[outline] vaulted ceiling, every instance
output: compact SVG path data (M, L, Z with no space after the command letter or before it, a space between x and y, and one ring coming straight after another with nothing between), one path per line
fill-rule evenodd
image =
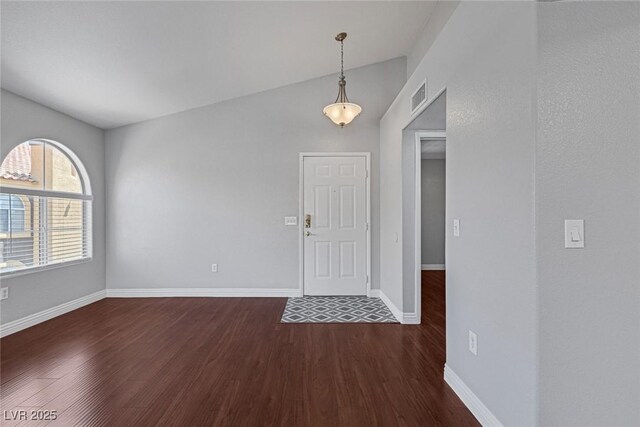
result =
M99 127L112 128L230 99L337 72L339 64L339 46L333 38L341 30L349 33L345 46L345 68L352 68L406 55L432 12L435 2L424 1L350 2L180 2L3 2L1 6L2 87Z

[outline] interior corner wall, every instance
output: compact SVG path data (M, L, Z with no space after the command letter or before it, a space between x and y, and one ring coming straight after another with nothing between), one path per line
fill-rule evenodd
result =
M402 163L402 231L401 235L402 249L402 276L403 280L402 293L402 312L410 316L417 315L416 311L418 307L416 303L415 275L416 271L415 269L416 251L415 247L417 237L415 227L415 192L416 154L415 131L407 129L402 132L402 144L401 153Z
M461 2L386 114L381 121L381 194L381 291L403 312L410 312L415 301L403 298L403 292L412 293L413 278L403 275L403 258L415 262L403 253L402 229L411 226L403 223L403 129L410 123L409 97L422 81L427 78L427 99L432 99L446 87L447 121L447 254L447 365L504 425L536 425L537 372L537 327L534 225L535 80L536 40L536 10L534 2ZM467 348L468 330L478 334L478 355L474 356ZM454 238L450 232L453 217L461 220L461 236Z
M214 288L299 289L299 227L284 226L284 216L299 215L299 152L371 152L372 288L379 287L379 124L380 119L406 81L406 61L405 57L346 71L350 98L363 106L363 113L350 125L340 129L323 116L321 108L334 100L338 81L336 74L112 130L106 132L107 219L107 288L112 289L141 288ZM211 263L219 264L219 273L211 273Z
M1 90L1 149L0 154L2 159L18 144L37 138L46 138L62 143L74 152L82 162L88 173L93 193L93 259L89 262L73 265L2 279L2 287L9 287L9 299L2 301L0 321L4 324L51 308L105 289L105 210L104 187L104 134L102 130L7 91Z
M539 386L540 426L639 426L640 422L640 81L640 2L538 2L538 111L536 165L536 220L539 302ZM564 219L585 219L585 249L564 249Z

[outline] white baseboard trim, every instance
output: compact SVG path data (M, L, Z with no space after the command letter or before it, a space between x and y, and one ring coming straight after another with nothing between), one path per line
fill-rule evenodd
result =
M400 323L405 324L419 324L420 321L415 313L403 313L386 295L382 290L376 290L378 293L377 297L381 299L389 309L394 316Z
M402 323L403 318L403 314L393 303L386 295L381 289L379 292L379 297L385 304L389 309L394 316L398 321L398 322Z
M420 324L420 320L416 313L405 313L400 310L386 295L382 290L371 290L373 291L377 291L377 295L375 296L380 298L385 304L389 309L394 316L400 323L405 324ZM369 296L374 296L373 294Z
M297 297L301 295L299 289L247 288L118 288L106 289L107 298L122 298L175 297Z
M371 298L380 298L380 290L378 289L370 289L368 292L367 296Z
M445 270L445 264L422 264L421 266L421 270Z
M453 390L481 424L482 426L489 427L503 427L502 423L492 413L473 392L455 373L449 366L445 364L444 373L444 378L447 383Z
M403 315L403 319L402 323L405 324L420 324L420 320L416 313L404 313Z
M16 320L0 325L0 337L4 337L30 327L77 309L100 300L106 298L106 291L102 290L79 298Z

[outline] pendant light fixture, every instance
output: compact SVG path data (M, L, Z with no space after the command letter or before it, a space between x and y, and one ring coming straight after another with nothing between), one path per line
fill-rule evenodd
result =
M323 110L323 113L334 123L342 128L343 127L352 121L361 113L362 109L359 105L349 102L346 93L346 82L344 74L343 44L346 37L347 37L347 33L343 32L338 34L335 38L336 41L340 42L341 48L341 72L339 80L339 88L338 95L334 103L326 106Z

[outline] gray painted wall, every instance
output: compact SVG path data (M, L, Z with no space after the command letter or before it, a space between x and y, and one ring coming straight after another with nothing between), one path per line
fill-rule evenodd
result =
M337 74L113 130L106 131L107 209L107 288L219 287L224 288L298 288L298 228L284 226L284 216L298 214L299 152L363 151L372 153L372 287L379 287L379 120L403 85L406 74L406 58L400 58L346 72L350 99L363 105L363 114L350 126L340 129L322 115L322 108L334 100L337 89ZM219 263L219 273L211 273L211 263Z
M414 283L416 270L415 263L416 259L415 252L416 239L420 238L417 234L415 226L415 185L416 161L415 132L411 130L404 130L402 135L402 231L400 239L402 246L402 278L404 282L401 289L402 309L403 313L407 313L411 317L415 317L417 322L418 305L415 297Z
M639 426L640 420L640 77L640 2L556 2L538 4L538 137L536 155L536 227L538 276L540 369L540 426ZM585 219L585 249L564 249L563 220Z
M381 260L381 291L404 312L411 312L415 301L413 275L403 273L404 261L414 263L414 257L402 240L395 237L412 224L403 224L403 178L414 172L403 161L403 130L410 121L409 96L426 76L428 80L428 99L447 89L447 364L505 425L532 426L536 423L537 373L537 327L534 229L534 188L535 114L536 10L534 2L461 2L381 122ZM478 333L478 356L467 351L468 330ZM451 232L452 218L461 219L461 236L454 239Z
M411 183L411 160L405 145L413 141L402 130L409 121L408 96L427 75L429 99L446 86L447 104L447 363L504 425L638 425L640 421L640 170L640 91L637 71L640 67L640 5L636 2L471 3L461 3L381 122L381 260L381 290L406 313L414 304L412 270L405 264L413 262L412 245L406 242L412 219L402 207L403 183ZM584 218L586 222L586 249L564 250L563 219ZM467 330L478 332L479 350L477 358L466 351ZM450 231L452 218L461 219L461 236L455 239Z
M94 127L2 89L1 96L1 158L3 159L16 145L34 138L47 138L64 144L76 154L85 166L89 175L94 197L93 206L93 258L90 262L27 274L2 280L2 286L9 288L10 298L1 302L1 322L6 323L90 294L105 289L105 249L104 148L103 131Z
M534 83L536 34L535 4L529 2L513 4L499 2L485 7L496 8L495 15L482 23L487 30L478 32L482 45L467 57L467 64L458 70L447 83L447 199L447 306L447 363L465 382L505 426L527 426L536 424L537 373L536 334L537 327L534 225L534 152L535 138ZM468 352L468 330L478 334L478 356ZM451 224L454 218L461 219L461 237L453 237ZM460 27L456 34L464 33Z
M422 264L445 264L445 233L446 227L445 210L445 201L446 161L443 159L423 159L421 162L421 212L422 216L421 221L421 250Z

